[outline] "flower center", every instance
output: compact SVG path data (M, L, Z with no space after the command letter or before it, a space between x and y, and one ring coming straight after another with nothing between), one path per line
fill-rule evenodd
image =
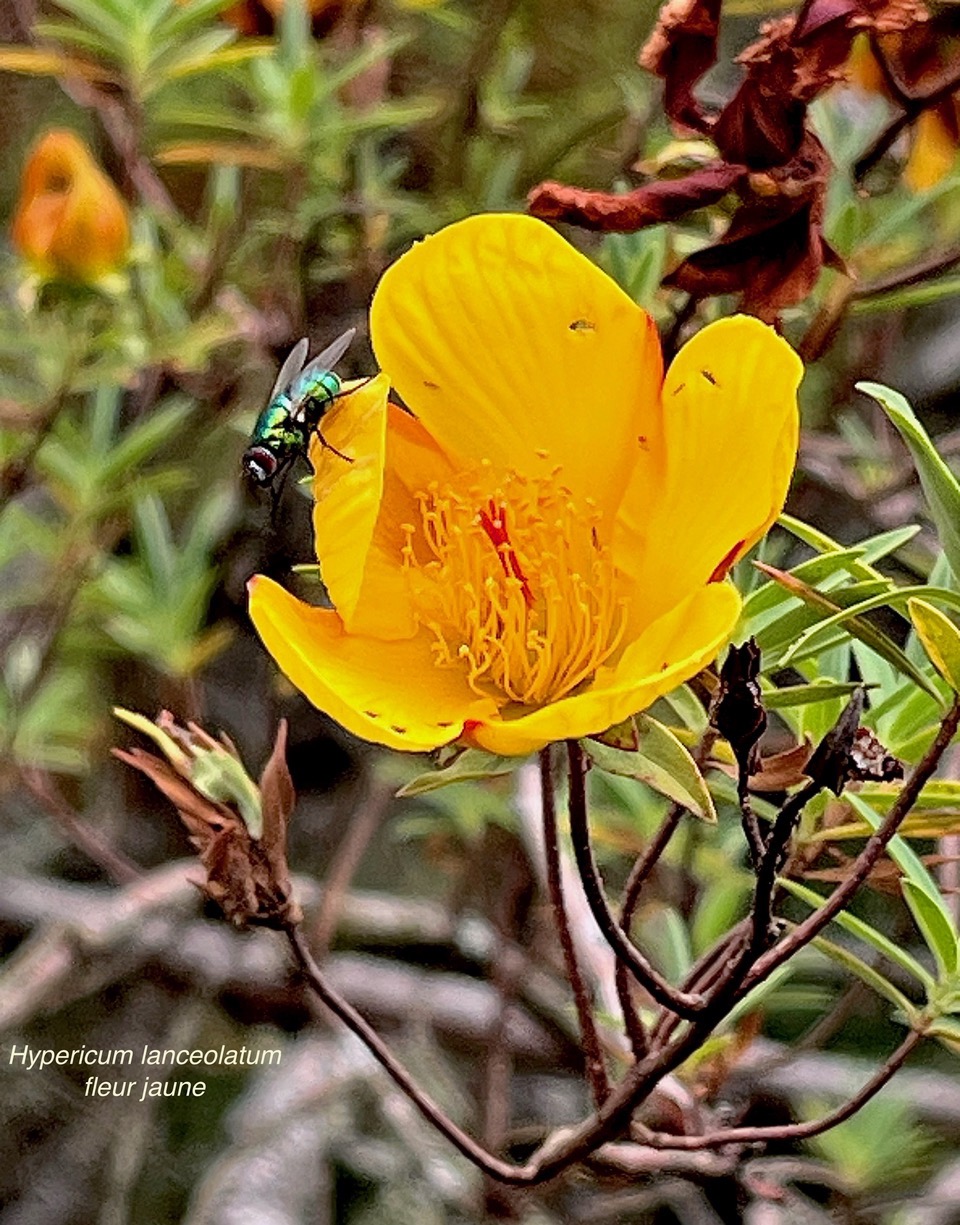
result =
M436 635L435 652L439 665L467 667L469 684L479 694L534 706L562 697L589 679L618 646L624 629L624 610L608 545L601 541L601 515L589 499L579 505L560 481L559 468L542 479L510 474L491 489L489 480L466 491L434 483L418 496L420 523L405 525L404 557L421 620Z

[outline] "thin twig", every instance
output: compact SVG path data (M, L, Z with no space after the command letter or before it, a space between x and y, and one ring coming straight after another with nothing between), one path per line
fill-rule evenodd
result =
M911 265L905 268L852 289L850 296L851 301L859 301L913 285L947 271L960 262L960 248L954 248Z
M743 948L747 945L751 928L751 919L745 918L738 923L713 946L704 953L691 969L681 986L684 991L707 995L715 990L717 983L728 974L731 966L740 956ZM651 1035L650 1041L652 1049L660 1049L668 1042L680 1023L680 1018L668 1011L663 1010Z
M678 991L660 974L626 936L614 917L606 900L590 843L585 788L585 757L578 742L569 739L567 746L570 769L570 826L572 847L586 897L597 925L619 959L626 962L639 983L661 1005L688 1019L696 1017L705 1005L703 997Z
M921 1030L912 1030L882 1066L851 1099L822 1118L805 1122L764 1127L746 1127L728 1128L693 1136L682 1136L650 1131L640 1125L635 1125L637 1137L641 1142L657 1148L687 1151L723 1147L733 1144L756 1144L809 1139L839 1125L854 1115L890 1081L925 1035Z
M870 839L851 867L849 874L820 907L795 927L780 942L758 959L743 983L743 990L747 991L781 965L807 944L827 926L851 899L868 877L903 821L912 809L924 786L933 774L960 726L960 696L955 695L953 703L923 758L906 781L882 824Z
M620 919L620 928L628 939L644 883L663 854L682 820L685 810L681 804L674 804L670 808L656 833L634 864L624 888ZM646 1031L632 996L630 976L626 964L617 958L615 974L616 987L624 1018L625 1026L636 1059L640 1059L647 1052L648 1046Z
M942 100L955 93L960 85L960 74L954 72L948 77L940 81L935 88L921 95L910 96L905 94L891 74L886 73L887 83L893 87L898 104L903 108L902 113L891 122L877 137L866 152L859 158L854 167L854 179L858 183L888 151L902 132L918 118L923 111L931 108Z
M102 129L122 162L124 172L144 204L153 210L157 216L168 222L179 221L179 212L156 169L140 148L136 123L130 113L129 107L97 86L83 81L76 77L63 77L58 80L65 93L80 106L94 111L99 118Z
M100 835L83 820L58 792L49 776L37 769L26 768L21 771L21 778L27 788L54 820L69 841L79 848L117 884L129 884L141 878L143 874L140 868L124 854L113 849Z
M574 996L584 1050L586 1067L595 1103L600 1107L608 1095L609 1087L601 1047L593 1015L589 991L580 969L564 903L561 863L550 747L540 750L539 759L543 814L543 827L547 885L554 919L563 954L567 974Z
M304 938L296 927L288 927L285 932L297 960L310 985L326 1006L360 1039L398 1086L430 1122L467 1158L487 1174L504 1182L522 1184L530 1180L530 1175L525 1169L499 1159L458 1126L435 1101L418 1086L375 1031L357 1011L329 985L311 954Z
M788 854L789 843L804 807L822 788L823 784L815 779L789 798L778 813L759 862L751 914L751 936L739 959L758 957L769 945L773 937L773 910L778 878Z

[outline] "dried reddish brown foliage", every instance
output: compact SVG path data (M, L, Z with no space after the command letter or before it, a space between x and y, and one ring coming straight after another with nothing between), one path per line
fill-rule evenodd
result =
M285 758L287 727L284 720L279 726L273 751L259 782L263 823L261 837L254 838L234 808L211 800L190 783L190 779L159 757L140 749L113 749L114 756L144 773L175 806L207 874L200 888L238 928L254 924L284 929L301 921L302 914L293 896L286 856L286 832L288 819L295 802L295 794Z
M668 221L715 202L732 190L740 201L728 230L719 241L683 261L666 282L699 298L715 294L739 293L743 309L771 322L783 307L799 302L808 294L824 264L843 267L822 234L823 212L830 165L826 152L808 125L808 105L842 76L854 36L868 31L884 45L890 38L923 40L929 17L919 0L807 0L799 13L764 23L760 38L737 58L746 74L735 94L719 112L707 112L693 92L705 72L716 60L719 0L670 0L661 11L657 27L640 54L640 64L665 79L665 111L677 125L709 137L718 149L717 159L682 178L652 182L620 197L549 183L540 184L529 196L529 209L539 217L576 223L600 230L625 232Z

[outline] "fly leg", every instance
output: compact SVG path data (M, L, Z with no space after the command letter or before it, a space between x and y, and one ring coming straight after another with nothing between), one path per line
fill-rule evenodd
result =
M330 451L348 463L353 463L355 458L348 456L329 443L323 434L322 429L318 426L316 430L316 434L323 448Z
M322 446L336 455L348 463L354 462L353 457L348 456L329 443L322 431L319 422L316 427L316 434ZM368 377L354 387L351 387L349 391L341 391L331 398L330 403L345 396L351 395L372 380ZM329 410L329 403L325 410Z
M297 457L295 453L284 461L275 474L270 484L271 509L270 516L271 529L276 530L278 521L278 511L289 473Z

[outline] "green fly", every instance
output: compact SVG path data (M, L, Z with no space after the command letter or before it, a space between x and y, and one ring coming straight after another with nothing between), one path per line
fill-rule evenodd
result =
M321 420L332 404L343 393L341 379L332 369L343 357L354 337L356 329L349 329L305 366L309 343L305 337L293 349L282 366L267 404L256 421L249 445L242 458L243 469L258 486L271 488L276 494L279 481L299 456L307 453L311 435L315 430L328 448L319 427Z

